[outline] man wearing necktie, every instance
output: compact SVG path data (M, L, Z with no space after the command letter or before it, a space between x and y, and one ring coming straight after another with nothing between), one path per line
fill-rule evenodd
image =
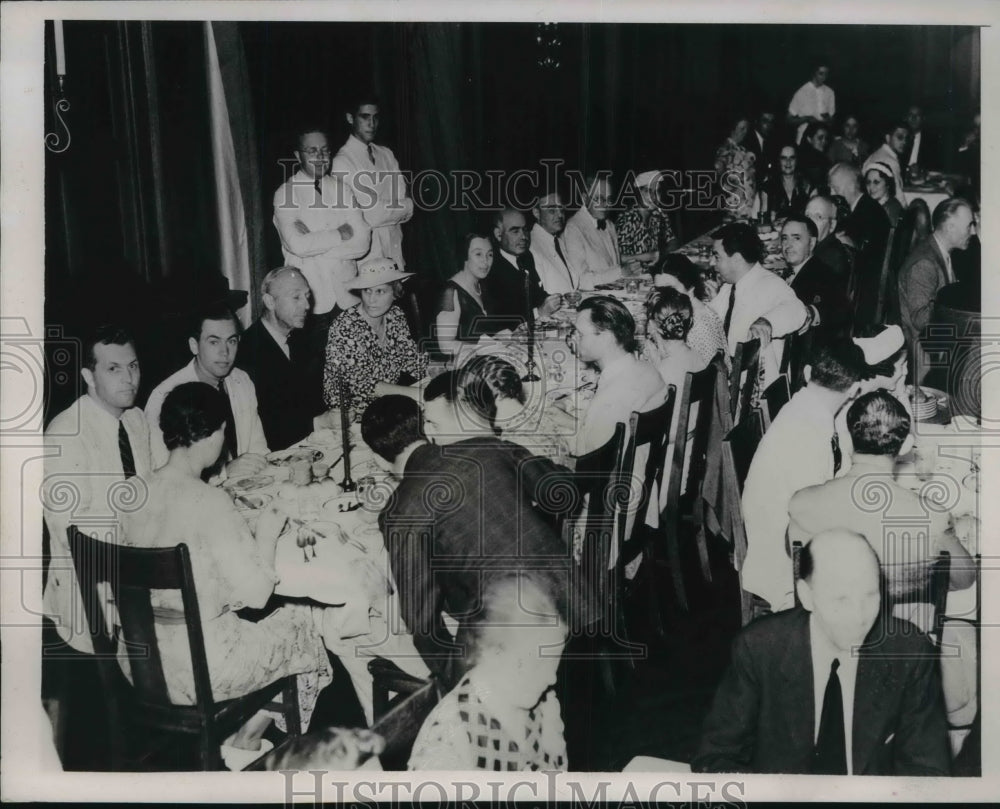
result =
M235 365L240 336L239 324L232 312L224 305L216 305L205 310L193 319L189 339L192 361L158 385L150 394L145 410L147 419L151 426L151 444L153 460L158 467L166 462L168 454L159 425L159 413L166 395L182 382L201 381L224 392L233 417L227 419L226 442L217 468L212 470L213 474L225 472L227 477L238 477L257 474L267 466L266 456L269 450L260 418L255 386L248 374Z
M530 249L530 238L524 215L517 209L508 206L495 215L493 235L499 249L495 251L493 264L489 274L482 282L482 291L485 308L498 328L515 328L531 316L538 318L547 316L561 307L561 297L557 295L546 295L539 278Z
M612 282L621 277L620 255L615 225L609 219L613 205L612 186L607 172L588 175L585 179L585 192L582 206L566 223L563 241L569 263L577 273L579 288L592 290L596 284Z
M131 336L118 326L101 326L84 343L82 376L88 391L65 410L53 418L45 432L46 457L43 508L52 552L43 596L44 613L53 621L60 639L77 651L91 653L92 649L66 535L67 526L73 525L106 541L118 541L118 508L144 500L145 482L152 470L149 427L142 411L134 405L140 382L140 367ZM129 496L123 482L128 481L137 496ZM70 508L63 507L68 492Z
M730 667L720 683L704 725L700 747L692 762L692 771L846 775L949 776L950 755L937 656L927 639L905 621L880 615L880 571L877 557L865 537L841 528L817 535L802 548L797 589L802 606L754 621L735 639Z
M405 180L392 150L374 142L380 126L380 105L371 94L360 94L353 99L345 112L345 119L351 130L347 140L333 158L330 172L341 179L351 191L372 230L370 251L360 258L358 262L375 258L388 258L395 262L400 272L406 270L402 246L402 225L411 219L413 212L413 201L408 196Z
M548 294L562 294L574 291L578 287L579 279L578 274L570 264L564 241L564 232L566 221L565 206L558 192L549 192L540 197L531 211L535 221L530 234L530 250L534 260L535 268L544 289Z

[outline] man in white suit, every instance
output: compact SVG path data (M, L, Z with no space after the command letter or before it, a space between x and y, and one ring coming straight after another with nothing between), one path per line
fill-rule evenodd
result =
M568 263L579 273L578 284L581 289L593 289L595 284L611 282L621 277L620 257L615 226L608 216L612 201L610 180L603 174L586 176L586 194L581 207L567 222L564 233Z

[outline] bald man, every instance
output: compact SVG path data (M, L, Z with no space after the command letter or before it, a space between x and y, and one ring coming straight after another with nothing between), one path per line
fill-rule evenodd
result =
M905 621L880 616L879 563L874 551L862 535L839 529L817 535L803 548L797 589L803 606L759 619L748 626L735 640L729 669L722 680L704 724L700 747L692 762L692 771L862 775L949 776L950 757L937 657L927 640Z

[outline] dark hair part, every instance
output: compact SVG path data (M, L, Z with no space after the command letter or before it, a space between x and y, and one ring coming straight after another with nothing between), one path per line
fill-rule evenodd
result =
M96 369L97 360L95 352L95 345L126 345L130 344L135 348L135 342L130 333L121 326L116 324L102 324L89 333L83 343L83 366L93 371Z
M814 121L809 123L803 133L803 141L811 140L820 130L826 130L829 136L830 128L829 123Z
M814 221L810 219L803 214L793 214L786 216L785 225L786 225L790 222L802 224L806 227L808 234L811 238L818 238L818 229Z
M316 125L305 125L298 129L294 135L295 151L301 151L303 147L302 142L305 136L309 134L316 133L322 134L327 140L329 148L330 142L330 136L328 128L326 126L316 123Z
M495 211L491 221L492 221L492 228L502 228L504 216L509 213L515 213L524 216L526 225L528 218L524 211L512 205L504 205L503 207Z
M495 398L503 397L513 399L524 405L526 398L521 378L514 366L508 361L496 356L487 355L472 357L459 371L459 384L464 388L471 380L478 379L485 383L493 393Z
M159 417L159 425L162 432L165 446L169 450L181 447L188 447L201 440L210 436L222 427L228 416L228 407L223 393L209 385L201 382L187 382L179 385L169 392L164 400Z
M227 320L232 322L238 335L242 334L242 327L238 319L230 307L222 302L216 302L206 306L193 316L190 323L189 336L196 341L200 340L205 321L222 321Z
M886 391L878 390L860 396L849 408L847 414L847 423L855 453L896 457L910 432L911 421L906 409L893 395Z
M704 299L705 293L705 285L703 276L697 266L685 255L678 253L667 253L659 262L658 266L654 269L653 274L664 273L674 276L687 290L691 290L697 298Z
M722 242L722 246L727 256L732 256L738 252L750 265L763 261L765 251L762 243L754 227L742 222L734 222L724 226L713 236L713 240Z
M942 226L958 212L963 207L969 208L970 212L974 212L972 206L966 199L959 197L951 197L937 204L932 214L932 227L935 231Z
M371 105L378 107L380 112L382 108L378 95L370 88L363 88L359 91L354 93L348 100L344 112L351 115L356 115L358 111L362 106Z
M809 363L811 367L810 382L830 390L842 393L847 391L851 386L862 379L865 366L864 355L860 347L848 338L835 338L827 341L817 340L813 345Z
M693 319L693 311L690 298L672 287L652 290L646 300L645 305L646 314L649 321L654 324L657 331L663 339L672 340L685 340L690 330Z
M592 322L598 331L611 331L617 343L621 348L630 353L636 351L638 346L635 333L636 325L633 317L627 308L619 301L608 296L597 295L586 299L580 303L577 308L578 312L588 311Z
M424 389L423 400L428 403L442 397L456 406L460 403L468 405L474 413L493 426L496 415L496 405L494 393L483 380L473 377L463 380L458 371L450 370L432 378Z
M471 231L464 234L459 240L458 244L459 258L463 264L467 260L472 241L476 239L483 239L490 243L492 249L492 241L488 235L475 231Z
M882 134L890 136L898 129L904 129L909 135L909 124L904 120L894 120L886 123L883 128Z
M361 433L363 441L381 457L391 463L410 445L421 440L426 440L421 409L419 403L410 397L396 394L376 398L366 408L361 419Z

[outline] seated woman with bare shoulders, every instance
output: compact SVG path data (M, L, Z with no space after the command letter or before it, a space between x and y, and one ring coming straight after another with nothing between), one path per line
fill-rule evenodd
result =
M483 301L481 282L489 275L493 260L493 245L486 236L476 233L468 233L462 239L460 245L460 255L464 257L463 267L450 278L440 300L438 313L436 317L436 331L439 349L445 354L454 355L459 351L463 343L475 343L484 335L491 334L490 320Z
M481 614L472 632L470 669L452 691L448 693L426 719L414 744L409 763L410 770L566 771L566 747L559 702L552 689L568 632L551 581L540 572L511 572L500 575L486 583Z
M159 422L169 454L167 463L150 476L146 504L121 518L127 544L142 547L171 547L183 542L189 547L214 698L219 701L240 697L289 675L297 675L302 727L306 729L320 691L333 677L323 640L314 623L311 608L303 604L285 604L256 623L239 617L239 609L265 607L277 582L274 565L276 543L287 517L273 507L262 512L253 535L226 492L202 482L200 474L216 462L223 448L228 406L222 393L202 382L180 384L165 397ZM195 693L185 621L157 621L157 635L169 697L176 704L194 704ZM260 750L261 738L272 718L264 712L251 719L227 744L247 751ZM176 591L153 591L153 607L166 615L182 613L181 594Z

